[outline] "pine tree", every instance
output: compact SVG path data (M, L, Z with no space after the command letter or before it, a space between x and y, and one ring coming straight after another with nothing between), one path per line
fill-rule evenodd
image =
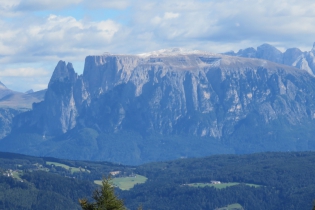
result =
M114 192L114 188L112 184L111 183L111 177L106 177L108 178L103 178L101 188L94 191L92 198L94 199L94 202L90 202L86 199L80 199L79 202L83 210L126 210L122 200L118 198L117 197Z

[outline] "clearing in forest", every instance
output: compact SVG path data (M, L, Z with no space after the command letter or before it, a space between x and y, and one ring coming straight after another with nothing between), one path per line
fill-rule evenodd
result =
M216 209L217 210L244 210L244 209L240 204L236 203L234 204L228 205L228 206Z
M204 187L208 186L210 187L214 187L218 189L222 189L228 187L234 186L236 185L243 184L253 187L262 187L259 185L252 184L246 183L231 182L227 183L214 184L208 183L195 183L187 184L188 186L193 187Z
M141 184L146 182L147 178L143 176L139 175L134 175L136 176L127 177L123 177L113 178L113 185L121 189L122 190L129 190L135 186L137 184ZM101 186L102 181L103 180L96 180L93 182Z
M52 165L61 167L67 170L70 170L72 174L76 172L80 172L80 168L74 167L73 167L60 163L47 161L46 164L47 165ZM90 173L90 171L83 168L81 168L81 172L86 172Z

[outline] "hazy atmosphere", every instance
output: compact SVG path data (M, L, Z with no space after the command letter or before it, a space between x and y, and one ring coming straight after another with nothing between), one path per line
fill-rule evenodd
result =
M101 54L105 52L130 54L146 52L164 48L179 47L202 50L219 53L249 47L256 47L264 43L272 44L282 51L292 47L298 47L302 50L310 50L314 41L314 30L315 2L310 0L261 0L257 1L245 0L224 0L220 1L210 0L175 0L171 1L161 0L119 0L113 1L98 0L0 0L0 80L10 89L24 92L30 89L38 90L46 88L50 77L55 66L60 59L73 63L76 71L82 74L85 56Z

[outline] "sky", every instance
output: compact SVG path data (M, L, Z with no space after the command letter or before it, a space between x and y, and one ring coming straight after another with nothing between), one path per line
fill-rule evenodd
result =
M37 90L45 89L55 67L59 60L73 63L75 70L80 75L83 71L85 57L89 55L99 55L107 52L121 54L135 54L176 47L219 53L251 47L256 47L264 43L269 43L283 51L288 48L297 47L304 51L310 51L315 41L315 0L309 0L151 0L0 0L0 81L13 90L24 92L30 89Z

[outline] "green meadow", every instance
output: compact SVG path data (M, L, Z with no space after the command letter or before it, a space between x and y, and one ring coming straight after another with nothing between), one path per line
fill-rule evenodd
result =
M112 183L113 181L113 185L121 189L122 190L128 190L132 188L137 184L142 184L146 182L147 178L143 176L139 175L135 175L134 177L125 177L113 178ZM96 180L93 182L101 186L102 181L103 180Z
M234 204L228 205L228 206L217 209L218 210L243 210L243 208L240 204L236 203Z
M242 183L234 182L231 182L227 183L216 184L206 183L195 183L187 184L188 186L193 187L204 187L208 186L210 187L214 187L218 189L222 189L233 186L237 185L242 184ZM260 187L260 185L251 184L247 183L243 183L244 184L245 184L252 187Z

